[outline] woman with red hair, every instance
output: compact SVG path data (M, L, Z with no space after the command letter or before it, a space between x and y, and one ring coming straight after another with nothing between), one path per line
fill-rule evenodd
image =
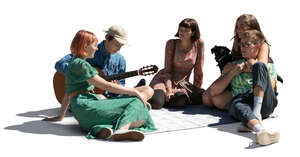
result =
M74 56L68 66L66 72L66 93L67 97L64 98L61 109L61 113L58 117L64 117L66 111L69 105L76 120L79 122L80 128L88 132L87 138L91 139L94 138L107 139L111 138L118 141L123 140L139 141L143 140L144 136L143 132L154 131L156 129L146 106L147 101L153 94L153 90L147 86L143 86L135 88L127 88L107 81L96 74L98 74L97 70L90 65L86 60L88 58L93 58L96 50L98 49L97 46L98 38L92 33L81 29L75 36L71 45L71 51ZM109 92L128 95L118 98L101 100L98 95L92 92L94 86ZM57 117L49 117L44 120L49 120L57 118Z

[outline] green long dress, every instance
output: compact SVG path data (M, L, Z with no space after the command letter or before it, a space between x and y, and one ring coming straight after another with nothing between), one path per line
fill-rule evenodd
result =
M81 129L88 132L86 137L90 139L95 138L97 134L102 128L106 127L110 128L114 131L127 124L132 122L143 121L147 120L143 125L139 127L133 129L144 132L155 131L156 129L148 110L147 109L139 98L126 96L118 98L109 99L101 100L98 95L91 93L81 93L71 98L70 103L71 109L73 114L75 118L79 123ZM66 72L66 90L67 94L79 91L89 91L95 87L86 81L99 73L97 71L97 70L84 60L79 58L75 58L70 62Z

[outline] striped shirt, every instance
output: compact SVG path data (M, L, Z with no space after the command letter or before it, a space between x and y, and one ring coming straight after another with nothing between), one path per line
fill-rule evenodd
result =
M243 72L236 76L231 80L232 94L233 97L239 94L242 94L248 91L253 91L253 82L252 73L250 72ZM269 74L270 77L274 78L276 84L277 79L277 75L275 67L273 63L269 63L268 62L267 67ZM233 61L232 63L234 64L238 64L244 62L246 62L246 60L242 59L244 60Z

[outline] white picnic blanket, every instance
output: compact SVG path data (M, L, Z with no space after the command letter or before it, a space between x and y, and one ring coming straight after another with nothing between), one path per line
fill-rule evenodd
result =
M214 108L209 108L202 105L194 105L192 106L188 106L187 108L183 109L168 109L164 108L159 110L151 110L150 113L155 124L158 130L154 132L146 133L148 134L173 131L180 130L190 129L216 125L225 124L231 123L236 121L230 117L226 111L221 111Z

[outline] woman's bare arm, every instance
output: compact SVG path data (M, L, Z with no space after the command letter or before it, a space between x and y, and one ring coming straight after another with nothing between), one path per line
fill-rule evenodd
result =
M121 86L111 82L109 82L100 77L101 76L96 75L95 76L88 80L87 81L93 85L103 90L113 93L120 94L124 94L131 95L131 96L135 95L135 90L132 88L127 88L123 86Z
M64 117L68 108L68 107L70 103L69 97L65 94L65 95L62 102L60 112L61 113L57 116L51 117L47 117L42 120L46 121L61 121Z
M264 42L261 47L257 57L258 62L262 62L266 64L268 63L269 55L269 46L268 44Z
M88 80L87 81L93 85L103 90L113 93L120 94L124 94L132 96L136 96L140 98L144 104L145 106L147 103L147 96L143 93L142 93L138 90L134 88L128 88L114 83L108 82L99 76L97 75L95 75L95 76Z

